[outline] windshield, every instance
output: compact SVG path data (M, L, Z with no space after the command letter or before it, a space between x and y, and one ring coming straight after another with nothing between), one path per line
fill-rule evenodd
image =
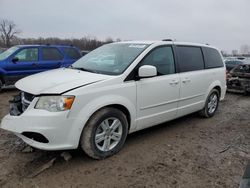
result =
M93 72L103 74L114 75L118 75L124 72L129 65L135 60L135 58L139 56L149 45L144 44L118 43L111 43L113 44L108 44L98 48L95 50L89 53L77 61L71 67L76 68L91 72Z
M12 47L8 49L2 53L0 55L0 60L3 60L7 58L12 54L18 49L19 49L19 48L15 46L13 47Z

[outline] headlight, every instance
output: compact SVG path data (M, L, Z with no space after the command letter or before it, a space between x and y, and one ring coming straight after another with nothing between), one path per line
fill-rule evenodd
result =
M35 108L38 109L43 109L51 112L55 112L69 110L71 107L73 103L75 97L73 96L41 96L36 104Z

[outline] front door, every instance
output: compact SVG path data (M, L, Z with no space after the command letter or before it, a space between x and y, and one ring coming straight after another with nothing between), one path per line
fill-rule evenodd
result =
M24 77L38 72L38 66L37 68L38 62L38 48L34 47L29 47L31 48L23 48L21 49L9 59L9 61L6 67L7 73L7 82L12 83ZM13 62L12 59L16 59L17 60Z
M176 72L175 67L175 60L171 46L162 46L154 49L144 58L140 64L140 66L145 65L151 65L157 67L157 76L150 78L144 78L137 81L137 130L141 129L155 125L175 118L176 117L178 100L179 100L180 80L179 76Z

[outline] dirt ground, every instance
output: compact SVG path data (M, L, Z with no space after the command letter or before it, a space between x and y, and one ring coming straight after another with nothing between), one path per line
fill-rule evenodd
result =
M197 114L194 114L151 128L129 135L124 147L118 154L110 158L100 161L92 160L79 150L70 151L72 159L67 162L60 157L62 151L54 152L48 152L37 150L31 153L23 153L21 151L25 144L13 134L0 129L0 187L22 187L26 188L33 187L132 187L191 187L224 187L228 188L233 187L238 187L246 165L250 157L250 96L245 96L234 94L227 94L226 98L220 105L218 112L213 118L207 119L200 118ZM3 91L0 95L0 120L8 111L8 99L18 91L13 89ZM48 163L51 159L55 159L54 164L49 168L35 176L33 173Z

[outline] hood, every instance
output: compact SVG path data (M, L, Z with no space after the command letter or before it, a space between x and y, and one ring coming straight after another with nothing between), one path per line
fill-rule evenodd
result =
M72 89L80 87L104 80L112 77L113 76L92 73L73 69L67 69L63 68L61 69L57 69L40 73L30 76L24 78L16 82L15 86L20 90L30 93L34 95L45 94L60 94Z

